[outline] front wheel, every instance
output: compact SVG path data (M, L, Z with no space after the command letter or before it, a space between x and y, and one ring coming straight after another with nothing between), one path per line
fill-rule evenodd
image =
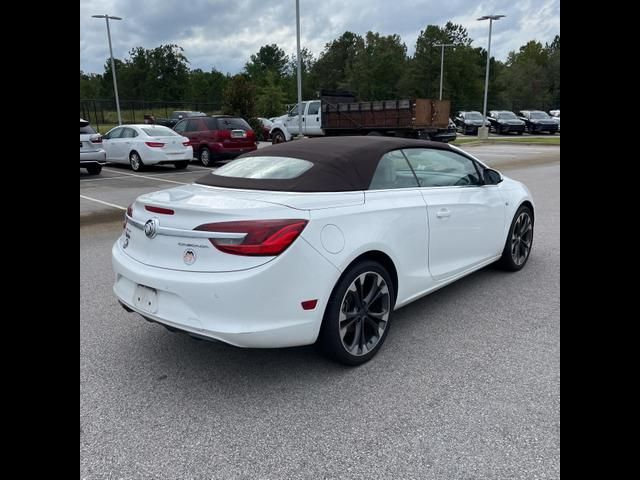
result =
M144 167L144 165L138 153L134 151L135 152L131 152L129 157L130 163L132 170L137 172L142 170Z
M500 266L506 270L513 271L517 271L523 268L527 261L531 251L533 239L533 214L530 208L526 206L521 206L516 213L512 222L502 255L499 261Z
M284 135L281 131L277 131L272 134L272 143L275 144L282 143L286 142L286 139Z
M318 341L318 345L326 356L341 363L353 366L362 364L370 360L379 350L383 344L388 333L395 300L395 290L388 273L384 267L376 262L367 260L354 265L340 280L334 289L327 305Z

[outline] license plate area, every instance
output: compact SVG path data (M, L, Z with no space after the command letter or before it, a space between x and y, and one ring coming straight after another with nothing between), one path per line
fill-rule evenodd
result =
M241 129L233 129L235 130L231 130L231 138L246 138L247 136L247 132Z
M157 309L157 293L155 289L150 288L143 285L137 285L134 292L133 302L136 307L146 312L151 313L156 313Z

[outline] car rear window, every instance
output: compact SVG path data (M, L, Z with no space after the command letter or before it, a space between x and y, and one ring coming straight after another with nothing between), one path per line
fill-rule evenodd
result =
M96 134L96 131L89 125L85 125L87 126L81 126L80 129L80 134Z
M170 136L177 136L178 134L172 130L166 127L158 126L153 127L144 127L140 129L149 136L153 137Z
M242 118L225 117L219 117L216 119L209 119L212 120L217 120L217 127L214 123L213 129L230 130L237 129L241 129L246 131L251 130L251 126Z
M312 167L313 163L307 160L289 157L258 156L260 157L249 157L237 159L215 170L214 174L218 176L241 178L275 180L292 179L301 175Z

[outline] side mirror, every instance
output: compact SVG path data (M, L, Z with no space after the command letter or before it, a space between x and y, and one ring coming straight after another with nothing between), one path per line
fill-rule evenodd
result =
M501 173L493 169L485 168L483 172L484 181L485 185L496 185L502 182L503 180Z

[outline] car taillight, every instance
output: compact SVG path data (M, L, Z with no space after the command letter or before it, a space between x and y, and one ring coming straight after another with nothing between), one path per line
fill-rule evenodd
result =
M186 147L191 145L190 141L187 141L182 143L184 147L185 146Z
M130 205L129 205L126 211L126 214L123 225L123 229L126 228L127 222L127 216L130 217L132 217L132 208L133 204L132 204Z
M146 145L150 147L156 147L161 148L159 147L164 147L165 144L161 142L145 142Z
M94 137L90 139L91 143L96 143L101 144L102 142L102 137Z
M170 209L166 208L147 205L146 204L145 209L148 211L155 213L161 214L172 215L175 213L173 209Z
M277 256L286 250L302 232L308 221L300 219L280 219L276 220L264 220L209 223L198 226L194 230L203 231L246 234L244 238L239 239L227 238L209 238L210 242L220 251L231 254L247 256Z

